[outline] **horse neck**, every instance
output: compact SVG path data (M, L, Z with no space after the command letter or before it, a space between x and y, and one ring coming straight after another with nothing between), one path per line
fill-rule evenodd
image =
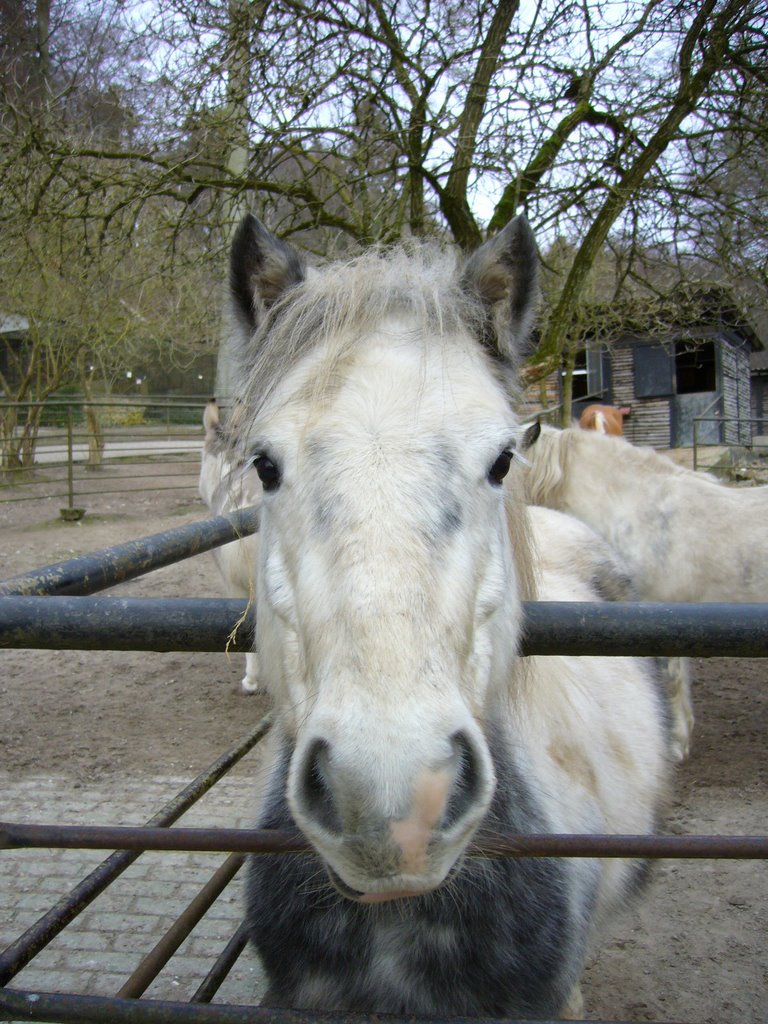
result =
M581 518L591 521L600 517L600 505L610 503L617 495L636 492L639 477L647 476L647 472L638 466L632 446L628 443L608 435L597 435L584 431L574 431L568 434L564 432L561 438L562 448L561 459L563 472L561 502L557 506Z

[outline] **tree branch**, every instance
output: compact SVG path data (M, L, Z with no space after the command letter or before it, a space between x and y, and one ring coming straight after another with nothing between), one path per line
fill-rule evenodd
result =
M496 71L501 53L509 32L512 20L519 8L519 0L501 0L498 4L480 52L458 127L457 139L446 185L440 195L441 209L450 227L455 240L462 248L476 248L482 240L482 235L472 214L467 199L467 186L477 144L477 134L485 111L490 83Z

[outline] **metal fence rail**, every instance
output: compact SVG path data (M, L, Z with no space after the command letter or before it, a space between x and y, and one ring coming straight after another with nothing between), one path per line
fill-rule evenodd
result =
M693 430L693 470L717 468L702 461L702 449L714 448L718 450L725 448L729 450L742 449L768 454L768 448L765 444L765 439L756 434L753 429L762 425L763 419L747 416L730 417L720 414L709 415L703 414L692 418ZM701 435L706 432L707 424L719 427L719 437L714 440ZM729 439L725 436L732 425L738 440Z
M470 1018L454 1017L445 1019L439 1018L402 1017L395 1015L361 1014L275 1009L238 1005L203 1005L155 1000L132 1000L79 996L58 996L54 994L15 991L0 993L0 1020L59 1022L63 1024L383 1024L453 1024L478 1024ZM508 1019L497 1020L486 1018L482 1024L526 1024ZM539 1021L538 1024L561 1024L554 1021ZM593 1024L611 1024L596 1020Z
M259 527L259 508L252 507L177 528L47 566L33 572L15 576L0 582L0 595L89 595L138 577L152 570L166 566L256 532Z
M188 1004L141 997L237 872L247 852L277 852L287 855L309 855L305 839L293 833L250 830L169 827L262 739L271 724L265 718L142 827L0 823L0 851L47 847L116 850L0 955L0 1020L144 1024L209 1021L224 1024L375 1024L377 1015L307 1013L237 1005L209 1005L246 945L242 925L229 937ZM258 529L258 509L181 528L8 580L0 585L0 647L72 649L223 650L235 624L243 619L245 602L186 599L156 601L85 596ZM21 990L6 986L143 852L149 850L194 850L230 853L179 917L157 941L113 998ZM530 603L525 606L524 654L682 654L768 657L768 605L667 605ZM470 856L701 858L768 859L768 836L642 836L506 835L472 848ZM244 625L237 638L241 649L249 647L252 626Z
M312 854L312 848L300 833L274 830L236 829L175 828L171 831L156 827L74 826L8 823L0 821L0 849L26 849L50 847L65 849L116 849L140 851L175 851L289 854ZM581 858L604 857L637 857L645 859L768 859L768 836L551 834L507 834L469 846L469 855L479 857L539 858L556 856Z
M0 402L0 504L37 501L47 497L63 500L62 518L79 519L85 511L104 506L104 498L136 491L192 491L196 488L202 444L202 416L205 399L173 400L143 396L130 399L51 399L44 402ZM40 423L33 426L25 443L26 420Z
M0 596L0 648L67 650L126 650L211 652L228 650L238 652L251 650L254 624L246 601L234 599L185 599L117 598ZM525 602L522 655L610 655L715 657L719 656L768 657L768 605L616 603Z

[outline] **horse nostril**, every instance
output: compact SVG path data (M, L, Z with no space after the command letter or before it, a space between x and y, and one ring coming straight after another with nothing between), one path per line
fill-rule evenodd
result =
M462 819L468 811L474 808L480 797L482 786L482 770L480 760L473 743L463 731L459 731L450 738L455 752L456 766L453 785L442 820L443 829L450 828Z
M337 833L343 831L343 824L334 798L330 775L330 749L326 740L318 739L311 743L307 750L299 779L298 798L303 812L326 830Z

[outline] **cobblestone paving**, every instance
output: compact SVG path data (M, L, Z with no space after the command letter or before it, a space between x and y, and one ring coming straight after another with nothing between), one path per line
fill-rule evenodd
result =
M132 972L223 861L226 855L147 852L143 854L103 893L13 979L11 988L105 996L114 996ZM125 781L112 778L88 785L61 778L31 775L21 779L0 773L2 817L9 821L92 825L141 825L191 780L187 778L133 778ZM0 852L0 949L4 949L109 854L102 851L38 849ZM242 920L242 873L238 873L144 995L150 998L188 1001ZM221 781L176 823L185 826L247 827L253 780L233 774ZM263 976L255 953L246 948L216 997L215 1002L257 1003L263 990Z

